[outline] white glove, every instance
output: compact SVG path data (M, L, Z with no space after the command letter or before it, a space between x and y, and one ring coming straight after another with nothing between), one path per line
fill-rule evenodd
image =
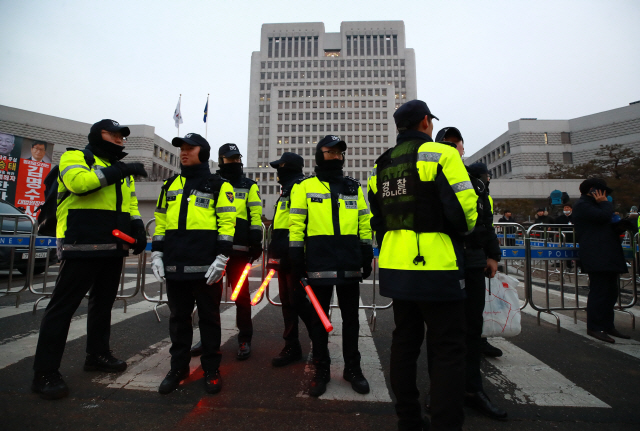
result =
M229 257L219 254L209 268L204 277L207 278L207 284L211 285L220 281L224 275L226 267Z
M152 255L152 260L151 267L154 275L157 280L161 283L164 281L163 277L165 276L164 268L164 264L162 258L164 253L159 251L153 251L151 257Z

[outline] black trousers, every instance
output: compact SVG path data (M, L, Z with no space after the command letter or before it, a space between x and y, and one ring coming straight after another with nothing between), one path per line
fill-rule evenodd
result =
M483 313L485 302L485 286L486 280L483 268L472 268L465 270L465 289L467 296L465 300L466 340L467 353L466 354L466 379L465 388L467 392L478 392L483 390L480 368L481 360L481 339L483 327Z
M58 370L63 356L71 320L85 295L90 291L87 317L87 338L86 353L91 354L101 354L110 351L109 343L111 320L111 311L118 289L123 261L123 257L103 257L83 259L67 259L62 261L53 294L42 319L33 369L37 372L45 372Z
M248 275L243 285L235 302L236 306L236 324L239 330L238 337L238 343L246 342L250 343L253 335L253 328L251 316L251 311L249 285ZM249 257L239 256L232 256L229 260L226 269L227 273L227 277L230 283L230 288L229 293L233 292L238 282L245 267L249 261Z
M294 345L299 344L298 333L298 317L302 320L306 327L313 346L313 359L322 359L328 357L327 348L327 344L322 345L323 333L327 334L315 310L310 302L307 298L304 288L291 271L282 271L278 271L279 294L282 305L282 312L285 326L283 336L286 345Z
M430 390L431 398L431 421L433 430L461 430L464 420L463 404L464 400L465 342L465 314L463 301L443 302L425 302L394 299L393 306L395 326L392 339L390 369L391 386L396 398L396 410L399 420L399 428L420 430L422 417L417 384L417 361L425 335L425 323L427 327L426 337L429 361Z
M342 348L345 367L355 366L360 364L361 355L358 348L359 328L359 309L360 287L359 282L354 282L336 285L336 291L340 310L342 317ZM324 311L328 316L333 290L333 286L311 286ZM320 322L322 329L319 334L319 350L326 349L328 358L328 334Z
M203 353L200 360L204 371L214 371L219 368L221 357L220 347L221 341L220 306L222 291L222 281L210 286L206 284L204 276L201 280L167 280L167 289L168 305L170 309L170 336L172 344L170 349L171 359L171 370L183 369L188 367L191 359L190 351L193 338L192 313L196 303L198 308L199 324Z
M618 296L618 274L614 272L589 272L589 289L587 305L587 329L594 331L606 331L614 329L614 309Z

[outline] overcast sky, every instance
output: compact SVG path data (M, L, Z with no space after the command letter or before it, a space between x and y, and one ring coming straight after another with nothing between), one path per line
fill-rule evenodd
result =
M262 23L305 22L324 22L326 32L339 32L341 21L404 20L407 44L416 54L418 98L425 100L441 121L434 127L459 126L465 139L468 156L506 131L508 122L524 117L543 119L568 119L625 106L640 99L640 0L470 1L276 1L182 1L0 0L0 104L89 123L108 117L125 124L145 124L155 126L157 135L169 140L177 134L172 117L180 93L184 120L179 133L195 132L204 134L203 108L210 92L208 137L213 147L233 141L246 151L251 51L258 51Z

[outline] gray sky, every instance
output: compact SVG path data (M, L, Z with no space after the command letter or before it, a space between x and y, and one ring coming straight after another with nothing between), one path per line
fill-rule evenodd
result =
M209 92L209 140L214 148L226 142L235 142L246 151L250 64L251 52L259 50L261 23L300 22L324 22L327 32L338 32L341 21L404 20L408 46L416 52L418 94L441 120L435 127L456 126L462 129L468 156L507 130L507 122L528 116L543 119L567 119L621 107L640 98L640 0L472 1L260 1L122 1L62 0L58 1L0 0L0 104L89 123L108 117L125 124L146 124L155 126L157 135L169 140L177 134L171 117L181 92L183 121L179 133L196 132L204 135L203 110Z

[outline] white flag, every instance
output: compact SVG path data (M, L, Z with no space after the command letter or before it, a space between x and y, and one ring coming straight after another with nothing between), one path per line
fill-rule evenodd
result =
M175 127L179 129L179 124L182 124L183 122L180 105L181 104L181 100L180 97L173 116L175 123Z

